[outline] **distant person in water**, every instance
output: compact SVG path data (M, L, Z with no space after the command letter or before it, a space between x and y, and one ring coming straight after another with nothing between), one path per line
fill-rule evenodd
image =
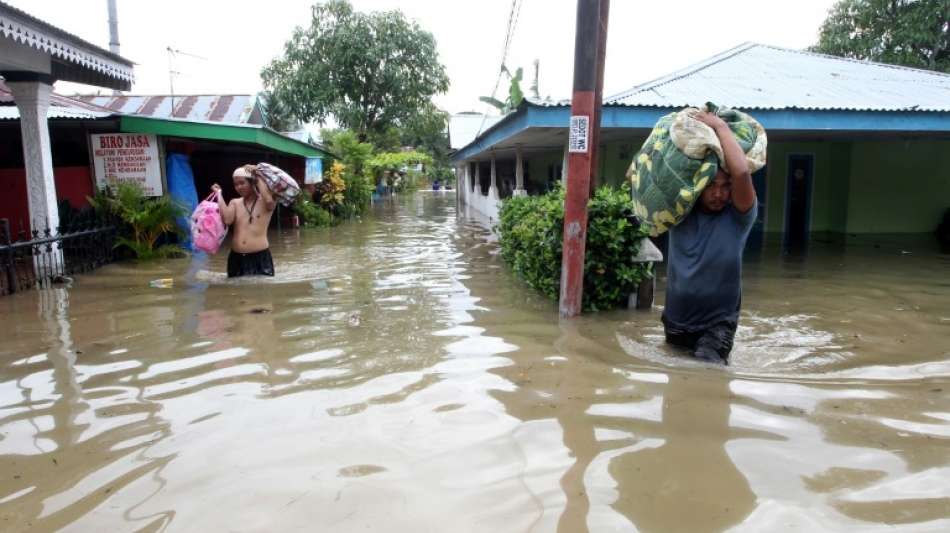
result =
M228 259L227 270L228 278L252 275L274 276L274 268L267 235L268 228L276 203L266 185L254 176L254 165L245 165L236 169L232 176L234 187L239 196L226 204L220 192L221 188L216 182L212 187L212 191L219 192L218 202L225 224L233 226L231 249Z
M737 327L741 300L741 271L743 250L757 215L756 195L745 155L726 123L714 113L701 112L694 117L712 128L718 137L725 157L714 179L703 191L699 200L689 215L669 231L668 276L665 307L662 317L667 343L689 348L701 360L727 365Z

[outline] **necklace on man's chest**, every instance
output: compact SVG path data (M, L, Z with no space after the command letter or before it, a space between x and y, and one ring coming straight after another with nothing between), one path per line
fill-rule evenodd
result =
M250 207L248 207L246 203L244 203L244 207L249 217L249 223L253 223L253 212L255 207L258 200L258 199L256 196Z

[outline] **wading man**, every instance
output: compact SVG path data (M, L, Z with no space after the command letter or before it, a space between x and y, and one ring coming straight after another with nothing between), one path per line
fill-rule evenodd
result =
M694 117L712 128L720 141L725 159L711 184L706 186L692 212L669 232L668 277L665 309L662 317L667 343L691 349L696 357L705 361L727 364L737 326L741 301L741 267L743 250L757 214L756 196L745 155L726 123L714 114L702 111Z
M267 230L276 204L268 187L261 180L254 178L254 165L246 165L236 169L232 176L234 186L239 196L226 205L220 193L221 187L216 183L212 186L212 191L219 192L218 202L224 223L233 226L231 250L228 259L227 269L228 277L255 275L274 276L274 268L267 235Z

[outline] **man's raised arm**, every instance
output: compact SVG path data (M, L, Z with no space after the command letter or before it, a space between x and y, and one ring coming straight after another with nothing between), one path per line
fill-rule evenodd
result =
M261 199L263 200L265 209L268 211L272 211L276 208L276 203L270 190L260 177L254 180L256 190Z
M724 166L726 171L731 177L732 202L737 211L743 214L747 213L754 205L756 196L745 155L728 126L722 119L713 113L702 112L695 115L696 119L711 127L716 134L722 147L725 158Z

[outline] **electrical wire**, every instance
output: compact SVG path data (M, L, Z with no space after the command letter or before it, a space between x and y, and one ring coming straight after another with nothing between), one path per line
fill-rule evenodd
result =
M497 92L505 66L510 48L515 32L522 4L522 0L512 0L512 4L510 9L505 38L502 51L501 62L494 86L491 94L491 98L495 99ZM483 113L483 117L479 128L475 137L477 138L482 132L488 115Z

